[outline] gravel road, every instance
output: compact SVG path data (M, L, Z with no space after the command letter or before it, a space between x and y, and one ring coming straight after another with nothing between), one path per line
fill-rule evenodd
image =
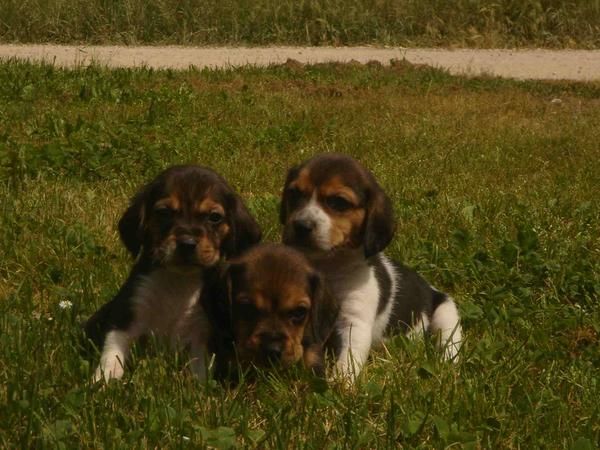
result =
M450 73L474 76L484 74L519 79L530 79L600 81L600 50L544 50L540 49L522 50L490 50L460 49L452 50L434 49L359 47L207 47L149 46L132 47L110 46L14 45L0 45L0 59L15 58L50 62L62 67L87 65L93 62L111 67L143 67L183 69L193 66L200 68L235 67L249 64L262 66L284 62L289 58L305 63L311 63L335 61L346 62L354 60L363 63L373 60L386 64L392 59L405 59L412 63L429 65L447 69Z

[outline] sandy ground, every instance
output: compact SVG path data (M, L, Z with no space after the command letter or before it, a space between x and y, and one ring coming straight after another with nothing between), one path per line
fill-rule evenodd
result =
M16 58L51 62L62 67L71 67L95 63L112 67L146 67L184 69L193 66L200 68L235 67L248 64L261 66L285 62L289 58L305 63L312 63L334 61L346 62L354 60L363 63L375 60L387 65L391 59L404 59L416 64L424 64L447 69L450 73L475 76L481 74L520 79L578 80L583 81L600 80L600 50L483 50L465 49L451 50L433 49L354 47L279 47L257 48L150 46L135 47L105 46L9 45L0 45L0 59Z

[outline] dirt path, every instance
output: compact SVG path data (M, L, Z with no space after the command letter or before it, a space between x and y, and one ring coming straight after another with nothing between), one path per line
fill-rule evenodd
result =
M38 61L44 60L63 67L86 65L94 62L111 67L143 67L185 69L192 65L199 68L210 67L233 67L247 64L264 65L284 62L289 58L305 63L336 61L345 62L355 60L363 63L372 60L387 64L392 59L405 59L411 62L445 68L454 74L478 75L483 74L520 79L558 79L588 81L600 80L600 50L483 50L461 49L457 50L361 47L284 47L252 48L152 46L140 47L96 46L15 45L0 45L0 59L15 57Z

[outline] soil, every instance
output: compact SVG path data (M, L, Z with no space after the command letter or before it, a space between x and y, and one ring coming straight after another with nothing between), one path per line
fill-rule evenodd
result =
M522 79L595 81L600 79L600 50L496 49L492 50L464 49L445 50L434 49L359 47L202 47L156 46L125 47L121 46L69 46L44 44L40 45L0 45L0 59L13 58L50 62L62 67L84 66L94 63L111 67L140 67L184 69L194 66L198 68L236 67L248 64L261 66L284 63L290 59L303 63L314 63L335 61L342 62L358 61L363 64L374 60L386 65L393 59L404 59L415 64L424 64L447 69L450 73L470 76L485 75Z

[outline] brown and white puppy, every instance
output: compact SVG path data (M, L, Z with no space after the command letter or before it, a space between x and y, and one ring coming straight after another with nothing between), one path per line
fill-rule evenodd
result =
M203 280L203 272L223 258L233 257L260 241L261 234L259 227L244 205L241 199L218 174L208 168L194 165L183 165L169 168L160 174L133 197L130 205L119 221L120 236L125 246L136 260L128 278L115 297L99 309L85 324L86 335L102 352L100 362L93 379L97 380L121 377L130 346L139 337L150 334L165 336L173 342L189 346L192 358L192 370L201 378L206 377L205 352L209 331L204 314L198 315L196 305L199 301Z
M461 344L461 329L456 305L449 296L434 289L415 272L386 257L382 252L390 242L395 232L395 226L391 201L370 172L351 157L340 154L323 154L315 157L290 170L286 179L280 211L284 242L301 250L325 279L327 287L340 304L340 310L332 343L337 357L336 367L338 372L352 379L359 373L368 356L372 344L380 342L386 333L396 330L407 332L429 332L439 334L439 343L448 358L455 358Z
M269 368L273 366L285 368L302 361L306 367L318 375L324 375L323 347L333 328L337 312L337 305L325 294L321 277L310 265L301 253L284 245L264 244L252 248L242 256L227 262L217 275L211 285L207 284L202 295L202 304L209 317L215 331L212 349L215 353L215 377L219 379L234 377L238 367L243 371L252 367Z

